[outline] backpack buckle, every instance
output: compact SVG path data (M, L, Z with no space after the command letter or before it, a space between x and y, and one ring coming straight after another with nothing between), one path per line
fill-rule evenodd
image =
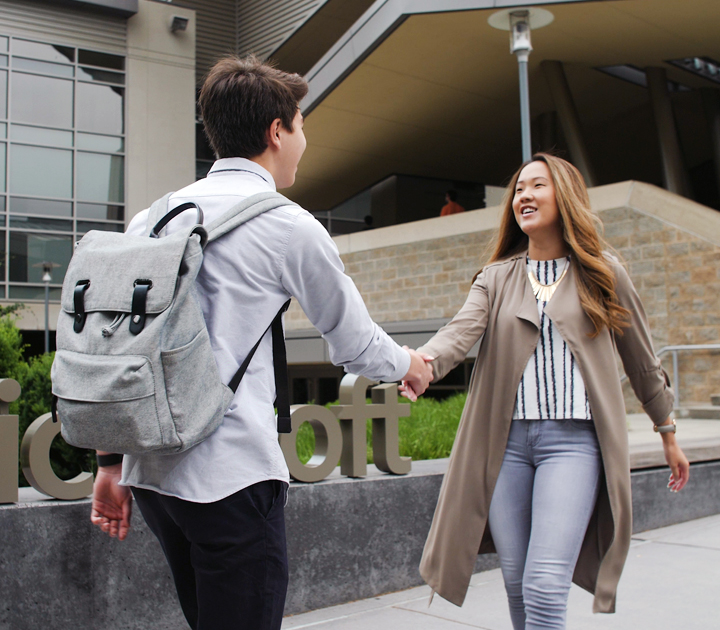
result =
M134 283L129 330L131 334L137 335L143 330L146 317L146 310L147 294L152 285L152 281L147 279L137 279Z
M74 307L75 312L73 328L75 333L79 333L83 330L87 316L84 305L84 297L85 291L90 287L90 280L82 280L77 282L73 295Z

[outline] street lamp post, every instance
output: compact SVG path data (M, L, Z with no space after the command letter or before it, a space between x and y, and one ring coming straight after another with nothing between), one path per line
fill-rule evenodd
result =
M35 267L42 268L43 270L42 282L44 283L45 309L45 320L44 343L44 352L49 354L49 286L52 281L52 276L51 274L53 269L61 266L56 263L48 261L43 261L32 266Z
M551 23L555 17L548 10L533 8L527 9L515 9L499 11L491 15L488 21L491 26L498 29L510 31L510 47L511 53L516 55L518 63L521 119L522 154L523 162L530 161L532 154L528 68L529 53L533 50L531 43L531 28L540 28Z

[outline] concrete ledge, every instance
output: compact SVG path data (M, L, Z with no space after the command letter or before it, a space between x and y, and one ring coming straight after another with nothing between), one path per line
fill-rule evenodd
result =
M158 544L136 511L131 536L123 543L108 539L89 524L89 501L66 502L32 500L32 492L23 492L25 503L0 506L0 630L33 630L44 627L53 628L92 627L98 630L139 629L176 630L186 627L174 591L172 581ZM356 480L340 477L338 472L317 485L292 484L286 513L291 582L285 614L292 614L403 589L422 583L417 568L448 460L414 462L412 474L402 477L387 476L370 466L368 478ZM635 532L720 513L720 461L692 464L691 483L681 494L671 494L666 490L667 468L634 471L632 477ZM495 557L483 557L475 567L478 571L496 567Z

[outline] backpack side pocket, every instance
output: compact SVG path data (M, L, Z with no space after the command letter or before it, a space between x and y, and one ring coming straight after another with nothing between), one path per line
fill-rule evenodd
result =
M221 382L207 331L204 327L191 342L179 348L160 353L163 368L168 405L178 436L182 443L178 451L184 451L205 439L218 428L233 397L232 391Z

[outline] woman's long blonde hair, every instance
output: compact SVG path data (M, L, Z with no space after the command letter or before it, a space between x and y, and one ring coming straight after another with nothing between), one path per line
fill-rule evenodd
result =
M548 166L555 190L557 206L560 214L564 241L571 251L571 261L574 265L577 277L577 288L582 308L591 320L595 329L591 336L596 337L605 326L613 332L622 334L622 328L628 326L629 312L619 304L614 284L615 274L602 251L610 249L601 236L602 225L599 219L591 210L587 188L580 172L571 163L550 154L538 153L522 165L513 176L505 194L499 231L493 252L488 262L493 262L507 258L528 248L528 237L520 228L515 218L512 203L518 179L523 169L531 162L542 161Z

